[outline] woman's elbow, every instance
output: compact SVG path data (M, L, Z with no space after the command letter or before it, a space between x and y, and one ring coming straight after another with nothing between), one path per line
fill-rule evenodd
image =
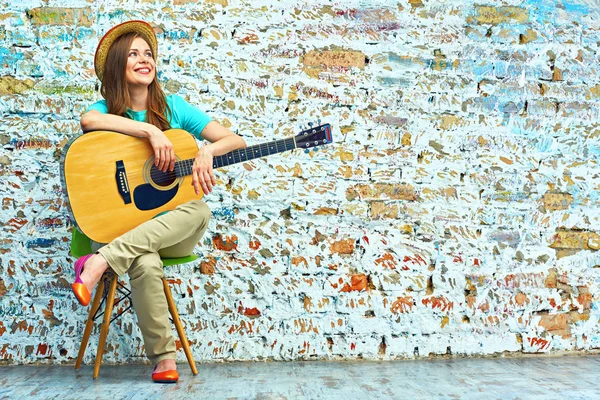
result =
M94 120L94 116L93 113L88 112L83 115L82 116L80 120L80 125L83 132L87 132L93 129Z

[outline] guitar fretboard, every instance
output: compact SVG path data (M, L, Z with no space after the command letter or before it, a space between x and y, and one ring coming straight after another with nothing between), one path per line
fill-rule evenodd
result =
M234 150L228 153L213 158L213 168L217 168L224 167L229 165L246 161L295 149L296 146L294 138L288 138ZM192 173L194 158L182 160L175 163L175 172L178 177L186 176Z

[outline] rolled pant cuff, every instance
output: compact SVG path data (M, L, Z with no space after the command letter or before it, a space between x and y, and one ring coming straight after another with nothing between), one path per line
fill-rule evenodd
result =
M111 269L120 277L124 275L127 271L121 268L120 268L112 257L107 251L105 246L97 250L97 252L106 260L106 261Z
M174 352L168 352L170 353L166 353L155 356L148 356L151 362L155 365L159 362L168 359L176 360L176 353Z

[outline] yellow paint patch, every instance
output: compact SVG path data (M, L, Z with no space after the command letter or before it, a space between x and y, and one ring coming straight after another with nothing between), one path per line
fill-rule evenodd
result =
M444 316L442 319L441 326L441 328L444 328L449 322L449 318L448 316Z
M334 153L334 157L339 157L341 161L353 161L354 159L354 155L352 151L341 149L343 148L338 148Z
M364 68L366 59L365 54L359 51L352 51L350 50L346 51L324 50L310 50L303 58L303 64L307 67L353 67Z
M248 199L255 200L259 198L260 196L260 195L257 191L253 190L250 190L248 193Z
M322 207L318 209L312 214L317 215L336 215L338 214L337 209L333 208L326 207Z
M411 140L412 138L410 133L405 133L402 138L401 140L401 144L404 146L410 146L411 144Z
M464 122L462 118L454 115L445 115L441 117L441 119L440 128L446 130L453 129L451 128L457 127L464 126Z
M563 210L568 209L573 202L573 196L569 193L565 193L557 192L555 193L551 192L546 192L542 198L542 202L546 210L552 211Z
M35 83L34 81L28 78L23 80L16 79L10 76L4 76L0 78L0 95L15 94L20 94L34 87Z
M371 218L385 218L398 219L398 206L395 204L387 204L381 201L375 201L371 203Z
M526 44L537 39L538 37L537 32L531 29L528 29L525 33L520 36L520 44Z
M476 6L476 16L468 18L466 22L473 23L497 25L505 23L509 24L511 23L518 23L522 24L527 22L529 18L529 12L524 8L512 6L501 7L485 6Z

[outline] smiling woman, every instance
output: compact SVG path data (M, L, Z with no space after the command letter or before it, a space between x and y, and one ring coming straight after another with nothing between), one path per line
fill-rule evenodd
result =
M215 182L213 171L213 158L245 146L244 140L212 119L205 113L175 95L165 95L158 82L155 61L158 49L157 39L151 26L144 21L129 21L112 28L100 41L95 56L95 67L97 75L102 82L101 93L104 98L90 106L81 119L81 126L84 132L95 131L111 131L146 139L154 154L154 166L164 174L174 171L176 157L173 144L163 131L177 128L185 130L200 140L205 139L211 143L200 148L193 159L192 182L196 195L209 194ZM163 268L161 257L183 257L191 254L206 230L211 211L199 197L141 224L103 246L95 253L81 257L75 264L75 281L72 286L75 296L84 307L89 304L92 292L104 272L109 268L118 275L129 274L133 302L148 357L156 364L152 377L155 382L176 382L178 378L175 361L175 345L169 321L167 301L162 288ZM96 151L119 152L119 147L110 149L99 149Z

